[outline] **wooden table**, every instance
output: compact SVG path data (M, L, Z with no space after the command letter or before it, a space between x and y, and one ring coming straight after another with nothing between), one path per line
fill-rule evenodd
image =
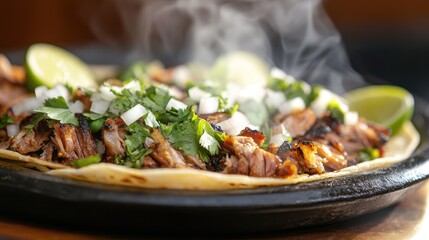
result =
M309 228L299 230L268 233L254 235L226 237L232 238L283 239L351 239L355 240L402 239L429 239L429 182L427 182L415 192L406 197L401 203L395 206L367 215L340 223L325 226ZM37 239L78 239L109 239L144 238L155 239L160 238L157 236L139 236L121 235L118 233L112 236L101 232L87 232L77 231L73 229L63 229L47 225L36 224L29 221L18 220L2 217L0 212L0 238ZM205 237L195 235L196 239Z

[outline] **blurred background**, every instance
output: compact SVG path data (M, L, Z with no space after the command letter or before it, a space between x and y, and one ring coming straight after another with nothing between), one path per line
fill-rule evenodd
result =
M397 0L393 2L388 0L326 0L322 3L332 21L339 31L353 67L364 76L372 82L381 82L385 81L404 86L419 95L429 100L429 33L429 0ZM97 15L98 19L102 18L109 27L109 36L117 36L116 42L126 41L121 38L125 31L119 22L119 14L114 8L115 4L105 4L116 0L93 0L89 1L81 0L16 0L12 1L2 1L0 9L0 52L6 53L14 63L18 64L22 63L23 52L31 43L40 42L52 43L72 49L79 55L84 55L84 60L93 64L123 64L123 59L117 56L115 51L121 50L100 51L106 43L105 39L100 41L100 34L93 31L92 15Z

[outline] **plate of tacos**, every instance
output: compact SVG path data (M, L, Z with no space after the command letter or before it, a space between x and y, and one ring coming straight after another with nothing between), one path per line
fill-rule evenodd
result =
M278 68L271 68L251 53L233 52L222 56L210 67L195 63L166 68L159 62L137 62L108 76L98 77L93 70L71 53L50 44L34 44L27 50L24 67L12 66L4 56L0 58L1 99L0 132L0 189L8 198L2 199L38 216L49 216L79 225L90 223L95 225L125 227L145 226L148 230L160 230L165 223L177 230L192 229L196 231L254 231L290 228L324 223L356 216L382 208L398 201L428 177L426 151L427 117L419 107L421 103L405 90L394 86L370 86L339 95L322 86L315 86L294 78ZM110 218L128 219L120 223Z

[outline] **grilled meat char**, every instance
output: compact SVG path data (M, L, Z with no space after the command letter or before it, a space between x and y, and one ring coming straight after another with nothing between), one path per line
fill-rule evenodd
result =
M9 148L10 150L15 151L21 154L26 155L31 153L35 153L41 150L50 139L51 134L52 130L48 126L45 121L38 124L34 129L30 130L22 128L19 133L14 136L11 140Z
M237 174L260 177L275 177L278 166L282 161L274 154L264 150L257 145L251 137L239 136L233 136L227 135L224 140L223 146L230 154L225 159L225 168L222 173Z
M161 167L170 168L183 168L187 167L184 157L181 153L174 149L168 141L164 137L159 129L154 129L151 134L154 141L153 151L150 155Z
M111 118L106 119L101 134L102 141L104 145L106 150L105 155L105 161L107 162L114 163L115 157L118 156L122 158L125 157L126 144L124 140L126 135L126 126L124 121L119 117L113 119Z
M282 133L282 127L293 137L303 135L315 124L317 119L314 113L311 109L307 108L307 109L289 114L280 114L276 116L274 120L278 125L273 128L273 135Z
M58 152L57 156L60 162L62 160L64 164L69 165L75 160L99 154L98 153L95 141L93 137L89 128L88 124L81 114L76 114L79 121L79 127L75 126L71 124L54 123L53 128L54 135L51 139L55 146Z
M281 123L289 132L292 131L293 140L292 143L284 142L281 146L275 147L271 146L268 152L260 148L265 138L262 133L248 129L243 130L237 137L227 136L224 142L224 147L230 154L224 158L224 173L238 174L261 177L270 176L284 177L294 175L299 173L316 174L339 170L346 167L352 163L351 158L355 158L359 151L367 147L372 147L381 148L387 139L388 133L386 129L370 125L361 120L355 125L345 125L327 115L317 120L311 108L282 117Z

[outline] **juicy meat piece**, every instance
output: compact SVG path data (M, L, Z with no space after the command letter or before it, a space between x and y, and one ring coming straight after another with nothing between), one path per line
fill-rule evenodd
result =
M187 164L189 166L193 168L199 169L206 170L206 164L197 156L191 155L187 155L185 156L184 157L185 161Z
M57 123L53 125L54 131L54 137L51 138L56 147L58 151L58 156L60 159L64 159L66 164L70 163L74 160L91 156L98 154L95 141L92 135L88 125L86 121L83 117L78 115L79 125L79 128L71 124L65 124Z
M148 156L149 157L145 157L142 165L142 168L146 169L151 168L159 168L159 164L152 158Z
M360 121L355 125L344 125L340 127L340 141L343 143L345 151L351 154L358 152L364 148L381 148L388 138L387 130L380 127L376 127L373 125L368 125L365 121Z
M287 130L292 137L303 135L313 126L317 119L314 113L311 109L307 108L305 110L286 115L277 115L275 121L279 124L273 130L273 135L282 133L282 126Z
M31 130L23 129L16 135L11 139L11 143L9 149L17 152L24 155L30 153L36 152L42 149L48 140L49 142L51 130L47 126L46 122L40 122L35 129Z
M173 148L170 143L166 140L162 134L159 129L154 129L151 135L154 141L155 141L153 147L153 151L150 155L161 167L170 168L183 168L187 167L185 160L181 153L180 153Z
M43 147L43 151L41 155L40 156L41 159L49 161L52 161L54 157L55 146L52 141L50 141L44 146Z
M280 160L275 154L269 152L262 149L254 142L252 138L248 137L239 136L235 137L234 136L226 135L224 142L224 148L231 153L231 156L227 156L225 160L225 169L222 171L225 173L246 175L260 177L270 177L275 176Z
M328 116L325 116L317 121L305 134L304 136L300 136L294 139L308 139L322 143L333 147L337 151L346 156L347 159L352 162L358 157L360 150L367 148L377 148L382 150L382 147L389 137L389 133L387 129L374 124L368 124L365 120L361 119L356 125L349 125L341 124L336 120Z
M305 140L300 140L294 144L290 152L290 156L297 161L299 165L301 170L305 173L314 174L320 174L328 171L332 171L341 169L347 166L347 161L343 154L339 153L333 148L316 141L312 141L303 139Z
M226 120L230 118L231 117L230 114L226 113L222 113L218 112L217 113L207 114L203 114L199 115L199 117L204 119L208 122L210 123L217 124Z
M125 157L125 153L126 145L124 140L126 135L126 126L124 122L121 118L118 117L114 119L109 118L105 120L104 126L101 133L101 137L106 150L106 158L113 160L116 156L120 156L121 158Z
M238 135L239 136L251 137L258 146L261 147L263 144L265 140L265 136L262 132L255 130L249 129L251 128L246 127L245 129L241 131Z
M288 158L288 159L282 162L279 166L277 170L277 175L279 176L286 177L293 176L297 175L299 171L299 167L297 162L291 158Z
M81 88L77 88L75 92L72 94L74 94L73 98L82 102L84 106L84 110L87 111L89 111L91 107L92 101L91 103L90 96L86 95L82 89Z

